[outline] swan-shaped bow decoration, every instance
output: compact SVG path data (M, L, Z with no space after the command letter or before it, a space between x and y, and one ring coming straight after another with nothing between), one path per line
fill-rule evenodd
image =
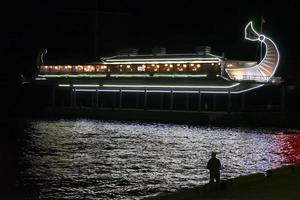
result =
M231 80L244 80L257 81L268 82L273 76L278 66L279 60L279 52L277 47L275 43L269 38L262 34L260 34L254 30L252 21L251 21L246 25L245 30L245 39L252 41L259 41L263 43L265 45L266 49L264 57L259 63L253 66L249 67L237 67L227 68L225 69Z

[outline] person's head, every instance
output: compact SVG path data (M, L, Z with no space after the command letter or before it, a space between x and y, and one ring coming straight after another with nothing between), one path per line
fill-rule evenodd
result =
M216 152L212 152L211 155L212 158L216 158Z

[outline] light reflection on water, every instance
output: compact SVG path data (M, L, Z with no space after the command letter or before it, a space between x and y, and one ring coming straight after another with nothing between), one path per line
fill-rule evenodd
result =
M299 153L300 136L276 134L280 130L266 129L249 129L206 127L155 123L151 124L147 123L109 122L93 120L58 120L56 121L30 121L30 128L26 130L26 140L23 147L22 173L23 179L22 183L36 188L35 198L42 199L137 199L163 191L171 191L185 187L191 187L208 182L208 173L205 167L212 151L217 151L223 166L221 178L226 179L256 172L261 172L271 168L300 161Z

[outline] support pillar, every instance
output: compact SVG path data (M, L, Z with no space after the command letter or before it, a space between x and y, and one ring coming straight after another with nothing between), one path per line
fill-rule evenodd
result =
M100 108L103 108L104 106L104 100L105 102L104 97L106 95L102 94L102 96L100 92L99 95L99 96L101 100L100 103Z
M91 93L91 106L92 108L95 104L95 97L94 93Z
M74 106L73 105L73 87L70 87L70 107Z
M241 110L244 111L245 111L245 93L242 93L241 98Z
M216 94L213 94L213 111L216 111Z
M112 104L113 108L114 110L116 106L116 92L113 92L113 106Z
M189 94L186 94L186 110L189 110Z
M95 105L96 103L95 107L99 107L99 92L97 88L96 90L96 94Z
M160 93L160 108L162 111L163 107L164 93Z
M198 111L200 112L202 108L201 109L202 99L202 94L200 89L199 88L198 95Z
M76 88L74 88L74 91L73 96L74 94L73 101L74 99L73 103L74 102L73 106L76 106L77 102L77 95Z
M119 109L122 109L122 89L120 89L119 92Z
M135 103L136 103L135 107L138 108L139 106L139 94L140 93L136 92L136 99Z
M231 111L231 94L229 89L228 92L228 101L227 112L230 113Z
M148 109L147 108L147 89L145 89L144 92L144 110Z
M174 97L173 93L173 89L171 89L170 98L170 108L171 112L173 109Z
M52 89L52 106L55 106L56 100L56 90L54 86Z
M285 112L285 94L286 96L285 91L285 86L282 86L281 89L281 112Z

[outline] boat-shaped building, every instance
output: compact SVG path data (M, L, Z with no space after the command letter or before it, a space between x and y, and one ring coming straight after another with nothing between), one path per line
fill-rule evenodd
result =
M254 61L230 60L222 56L212 54L210 46L197 47L195 53L179 54L168 54L165 48L153 48L151 54L139 54L136 49L124 49L119 51L117 55L109 57L102 57L99 61L95 62L74 64L58 64L44 63L43 58L46 50L39 54L39 62L37 72L33 79L40 84L71 88L77 91L98 91L147 92L186 93L242 93L257 88L261 87L266 84L273 83L279 81L274 77L279 61L279 53L276 45L271 39L264 35L257 33L254 29L251 21L245 26L245 39L265 45L265 54L260 62Z

